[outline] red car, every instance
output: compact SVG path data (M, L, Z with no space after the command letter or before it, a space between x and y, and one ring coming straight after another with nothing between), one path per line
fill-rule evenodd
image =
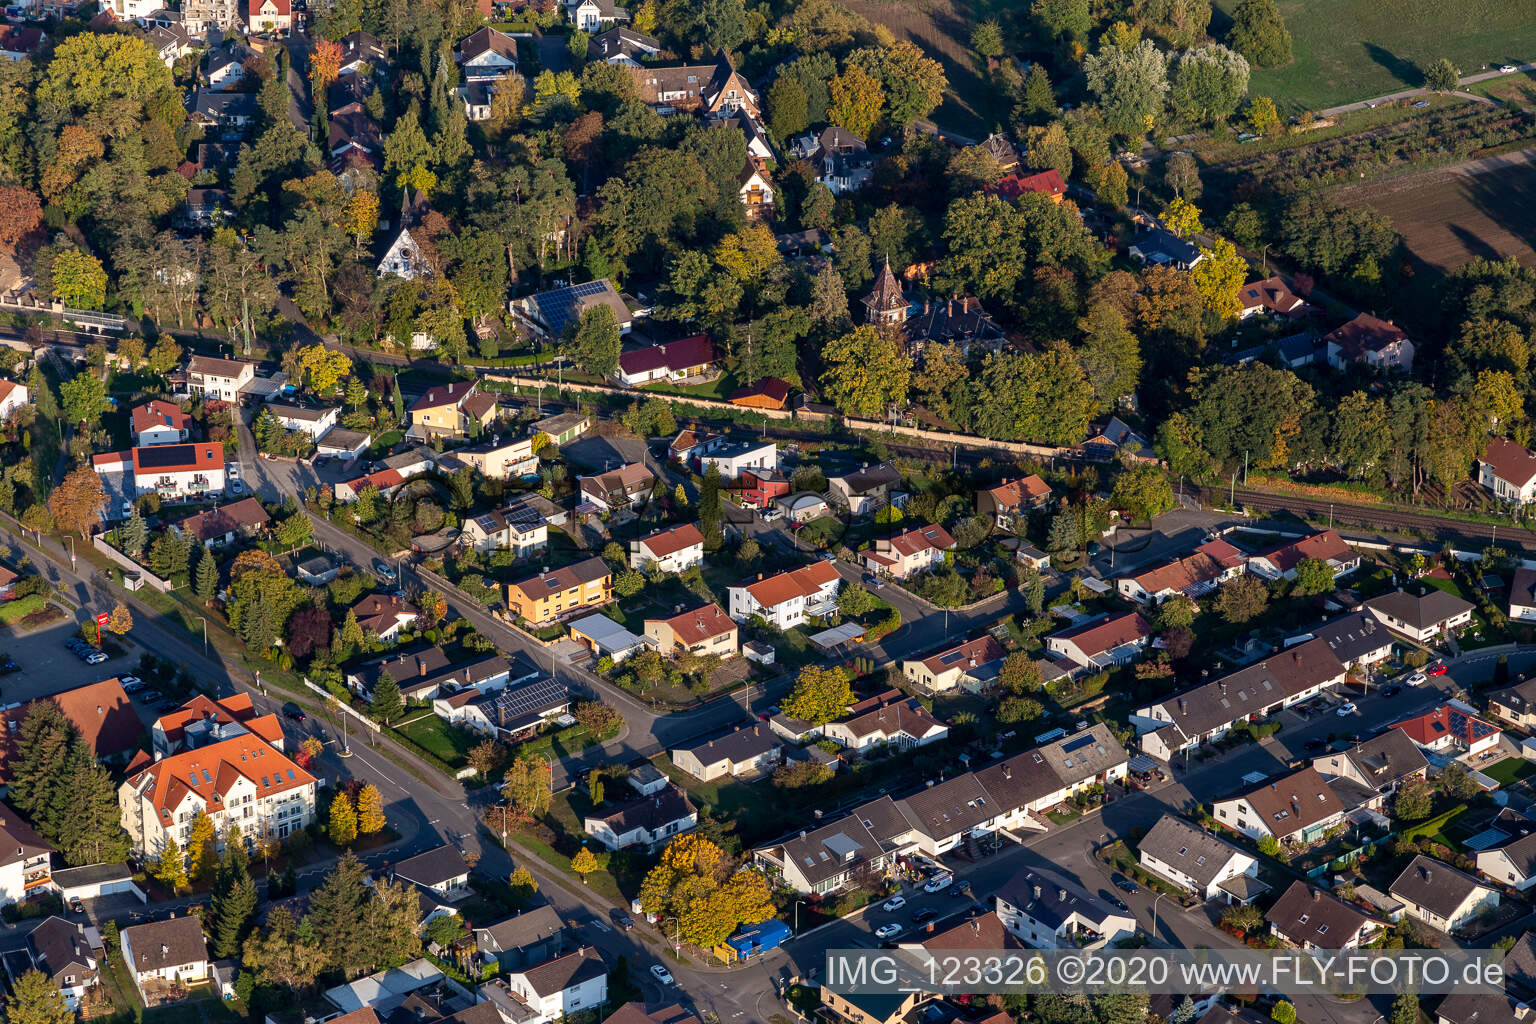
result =
M1446 674L1447 668L1446 664L1441 663L1432 666L1426 670L1429 676L1440 676Z

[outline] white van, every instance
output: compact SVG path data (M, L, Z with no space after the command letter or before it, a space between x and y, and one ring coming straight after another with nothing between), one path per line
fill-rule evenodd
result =
M954 884L954 877L952 873L947 872L933 876L924 886L925 893L936 893L949 888Z

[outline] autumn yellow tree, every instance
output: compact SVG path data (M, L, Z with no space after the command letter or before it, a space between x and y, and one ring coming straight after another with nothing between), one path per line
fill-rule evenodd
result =
M820 725L844 715L853 699L847 673L840 667L823 667L810 665L801 670L794 686L783 702L784 713L792 718Z
M571 860L571 869L582 877L584 884L587 884L587 876L601 867L599 860L588 847L583 846Z
M1178 197L1170 202L1163 213L1162 219L1169 231L1181 238L1202 232L1202 228L1199 208L1184 198Z
M106 298L107 275L100 260L90 254L72 249L58 253L52 264L52 289L54 296L67 306L90 310L99 310L104 306Z
M193 818L187 843L188 874L194 882L202 881L211 876L217 861L216 852L217 835L213 823L204 810L198 810Z
M99 476L90 466L82 466L69 473L54 489L49 496L47 506L56 525L62 530L76 532L83 538L89 536L90 531L99 521L107 499Z
M425 621L424 625L428 628L432 628L446 616L447 610L447 603L445 597L440 593L434 590L429 590L424 593L418 603L421 614Z
M117 602L109 614L107 628L112 632L118 635L126 635L133 627L133 620L131 612L123 603Z
M886 100L879 80L861 67L853 65L831 80L829 87L831 102L828 113L832 123L847 129L861 139L866 139L879 121Z
M353 237L356 247L360 251L376 231L379 219L379 203L377 194L370 190L359 188L353 191L346 201L343 211L342 225L347 234Z
M772 230L763 224L756 224L727 235L717 244L714 255L716 262L735 279L744 284L752 284L760 281L782 262Z
M741 926L762 922L774 914L770 888L765 877L757 872L738 868L719 846L695 832L674 838L663 852L659 863L644 879L638 898L645 913L676 917L679 940L704 948L716 946Z
M1191 274L1205 301L1207 311L1224 320L1236 317L1241 309L1238 294L1248 274L1248 264L1237 252L1233 242L1220 238L1213 248L1201 250L1203 257L1192 269Z
M316 96L323 94L330 84L338 80L344 52L340 43L323 39L315 43L310 59L310 74Z
M382 794L377 786L371 783L363 786L358 795L356 808L357 830L360 835L371 835L381 832L387 824L383 806Z
M295 358L302 374L306 374L311 388L319 394L331 394L336 390L342 379L352 372L352 360L343 352L332 350L317 342L299 350Z
M354 841L358 834L358 818L353 804L346 792L338 792L332 802L329 815L328 834L332 842L338 846L342 846Z

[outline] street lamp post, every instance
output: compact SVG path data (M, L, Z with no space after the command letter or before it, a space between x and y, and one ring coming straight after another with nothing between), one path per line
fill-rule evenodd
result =
M1153 941L1157 941L1158 902L1168 894L1162 892L1158 892L1152 904L1152 937Z
M208 643L206 623L206 616L200 616L202 622L205 651L205 658L208 654Z
M800 907L805 901L804 899L796 899L794 903L794 935L799 936L798 919L798 915Z

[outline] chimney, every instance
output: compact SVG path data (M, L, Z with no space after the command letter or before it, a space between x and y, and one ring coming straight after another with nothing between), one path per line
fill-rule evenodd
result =
M1321 894L1319 890L1314 889L1312 892L1312 897L1314 902L1320 901Z
M968 313L971 298L968 294L962 298L962 312Z
M953 316L953 300L952 298L946 301L946 316Z
M1032 887L1033 889L1033 896L1037 899L1041 898L1042 894L1042 888L1037 884Z
M418 665L418 673L420 677L425 677L427 671L424 659L418 655L417 659Z
M1002 766L1002 776L1006 779L1011 779L1012 774L1010 765L1006 764Z
M1058 898L1060 902L1065 902L1068 896L1066 888L1058 888Z

